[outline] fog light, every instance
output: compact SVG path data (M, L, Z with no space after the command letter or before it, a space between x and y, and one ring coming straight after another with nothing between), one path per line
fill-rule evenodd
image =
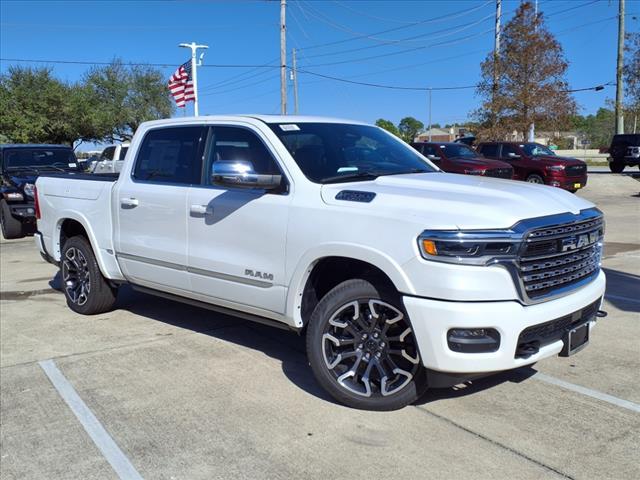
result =
M475 328L471 329L455 328L449 330L447 334L448 347L453 351L463 353L480 353L493 352L497 351L500 345L500 335L497 330L490 328Z
M556 187L560 187L561 185L561 183L557 181L550 181L549 185L552 186Z
M34 213L34 209L32 208L28 208L27 211L27 213L32 214Z

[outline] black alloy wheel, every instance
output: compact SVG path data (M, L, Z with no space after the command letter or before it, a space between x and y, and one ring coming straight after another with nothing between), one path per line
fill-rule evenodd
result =
M319 382L340 402L353 407L374 410L391 410L400 408L414 401L426 388L425 376L412 327L397 295L376 288L365 280L355 279L344 282L333 289L323 298L314 311L307 335L307 347L312 368Z

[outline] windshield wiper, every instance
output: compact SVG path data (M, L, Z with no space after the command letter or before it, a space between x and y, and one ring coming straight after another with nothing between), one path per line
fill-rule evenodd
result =
M50 168L55 169L62 172L66 172L66 170L57 166L53 165L41 165L43 166L39 166L39 168Z
M361 172L356 172L347 174L328 177L321 179L321 182L326 184L329 183L339 183L343 181L358 180L373 180L383 174L374 172L363 171Z

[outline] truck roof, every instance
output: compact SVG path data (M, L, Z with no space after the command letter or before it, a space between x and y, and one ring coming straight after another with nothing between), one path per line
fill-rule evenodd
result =
M348 124L369 125L365 122L354 120L318 116L298 115L278 115L256 114L231 114L227 115L206 115L195 117L180 117L144 122L143 125L148 126L171 125L182 123L191 123L195 121L233 121L253 119L269 124L286 123L339 123Z

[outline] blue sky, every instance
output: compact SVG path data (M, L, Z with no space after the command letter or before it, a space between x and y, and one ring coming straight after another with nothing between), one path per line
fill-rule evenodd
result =
M204 64L262 65L277 61L279 54L279 2L275 1L76 1L0 1L0 57L5 58L105 62L117 56L125 61L170 64L162 69L168 78L178 65L189 58L186 50L178 48L177 43L194 41L210 45ZM493 47L494 0L442 1L337 1L289 0L287 49L298 48L298 68L316 73L378 84L433 87L474 85L479 79L479 64ZM618 1L606 0L539 0L539 8L548 18L548 26L558 37L570 63L568 79L572 88L589 87L615 80L615 69ZM381 116L396 122L408 114L428 123L426 92L381 89L344 83L300 73L299 80L300 113L336 116L373 122ZM200 68L201 114L232 113L279 113L279 73L277 68L210 68ZM433 92L433 122L446 123L463 122L479 103L472 89ZM601 92L583 92L575 94L583 113L593 113L615 94L613 86ZM51 64L57 76L74 82L90 67L86 65ZM639 27L640 0L627 0L627 31L637 31ZM503 22L508 21L520 1L503 0ZM293 109L292 90L289 84L290 113ZM2 72L13 62L2 61Z

